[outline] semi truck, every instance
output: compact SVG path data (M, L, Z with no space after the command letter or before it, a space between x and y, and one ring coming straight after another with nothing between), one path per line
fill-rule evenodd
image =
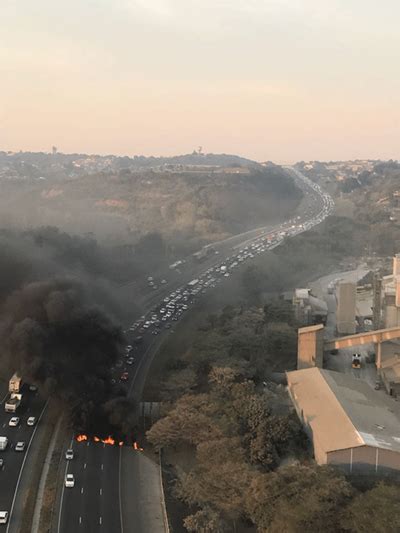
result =
M0 451L4 451L7 447L8 443L8 438L4 436L0 436Z
M22 394L21 392L23 383L22 378L16 373L9 379L9 396L5 402L5 412L15 413L22 401Z
M20 406L22 399L22 394L18 393L11 393L9 397L7 399L5 403L5 410L6 412L15 413L19 406Z
M20 393L22 386L22 379L17 373L13 373L15 374L10 378L9 383L9 392L12 393Z

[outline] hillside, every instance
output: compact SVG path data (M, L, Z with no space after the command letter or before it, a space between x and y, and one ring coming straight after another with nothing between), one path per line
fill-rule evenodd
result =
M148 169L138 169L128 165L117 171L114 164L99 172L87 172L79 176L67 174L71 161L64 167L62 180L58 171L53 176L49 170L48 156L44 157L41 169L39 159L35 159L35 175L12 174L8 177L3 165L0 187L0 225L15 225L32 226L53 225L74 233L92 233L97 237L131 243L150 232L159 231L167 241L185 242L196 246L204 242L214 241L259 225L283 218L296 207L301 198L301 193L280 167L271 164L265 167L251 162L245 165L246 160L232 156L201 156L197 154L180 158L169 158L169 163L158 164ZM227 158L233 158L230 166L220 166ZM47 176L36 176L46 169ZM87 156L93 164L93 156ZM19 159L18 168L22 165Z

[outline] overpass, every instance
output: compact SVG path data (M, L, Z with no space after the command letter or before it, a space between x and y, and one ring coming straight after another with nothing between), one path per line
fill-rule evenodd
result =
M381 347L382 343L396 339L400 339L400 326L361 333L333 339L321 341L324 329L322 324L317 326L299 328L298 333L298 369L316 366L322 366L323 351L328 350L346 348L374 343L376 347L376 364L377 368L381 368Z

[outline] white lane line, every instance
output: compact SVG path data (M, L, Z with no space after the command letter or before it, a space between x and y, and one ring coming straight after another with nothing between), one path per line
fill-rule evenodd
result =
M47 400L46 403L41 412L36 425L33 431L30 439L28 445L26 452L24 456L17 480L16 487L14 493L10 511L9 516L9 521L7 526L6 533L10 533L9 532L10 525L12 521L12 515L19 486L26 460L27 460L28 454L34 437L39 424L48 404Z
M84 469L86 469L87 463L84 463Z
M104 470L104 466L105 465L101 464L101 470Z
M69 461L66 461L66 464L64 472L64 477L62 483L62 488L60 506L59 512L58 523L57 532L60 533L61 528L61 524L62 510L64 501L65 481L66 476L68 471ZM72 436L70 445L70 449L72 449L74 440Z
M90 441L89 440L86 444L88 447L90 445Z
M100 497L102 494L102 488L100 488L99 491Z
M99 517L99 524L102 525L102 517Z
M119 499L119 503L120 519L121 533L124 533L123 523L122 512L122 508L121 489L121 475L122 451L122 447L120 447L119 452Z
M83 486L81 489L81 494L83 494L84 490Z
M83 523L82 522L82 518L80 515L79 520L79 524Z

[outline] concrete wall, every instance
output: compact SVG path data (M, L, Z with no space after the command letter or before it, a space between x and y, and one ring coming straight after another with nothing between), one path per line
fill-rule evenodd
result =
M327 453L327 464L340 468L347 473L358 474L380 474L400 471L400 453L393 451L380 448L376 448L368 446L362 446L343 450L338 450Z
M303 369L317 366L317 367L322 368L323 364L323 346L324 340L323 335L324 329L323 324L319 326L304 328L300 328L298 331L298 354L297 369Z
M337 332L341 335L352 334L356 333L356 324L355 320L356 316L356 286L354 282L342 282L338 284L337 297Z

